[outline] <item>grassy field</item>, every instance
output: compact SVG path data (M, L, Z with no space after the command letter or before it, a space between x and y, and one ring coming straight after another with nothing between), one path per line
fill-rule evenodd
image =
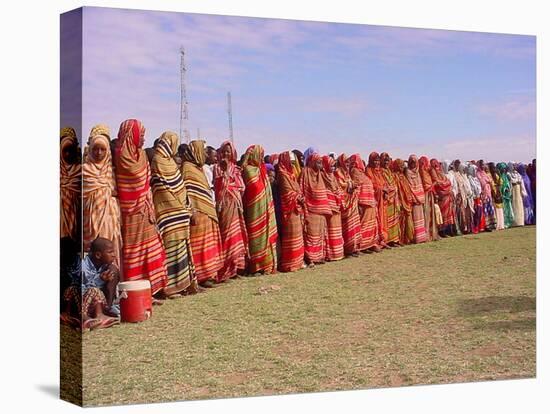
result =
M139 324L126 324L106 330L85 333L82 350L84 405L96 405L277 394L531 377L535 376L535 227L525 227L499 232L446 239L439 242L400 248L323 265L311 270L231 281L203 294L171 301L154 309L153 319Z

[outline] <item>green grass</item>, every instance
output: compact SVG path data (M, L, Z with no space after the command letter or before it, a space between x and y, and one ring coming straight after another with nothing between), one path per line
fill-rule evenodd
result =
M307 392L531 377L535 376L535 227L526 227L443 240L439 242L405 247L345 260L294 273L243 279L224 284L203 294L166 302L162 307L155 307L152 320L139 324L125 324L111 329L83 334L83 388L85 405L99 405ZM277 284L281 289L259 295L259 288Z

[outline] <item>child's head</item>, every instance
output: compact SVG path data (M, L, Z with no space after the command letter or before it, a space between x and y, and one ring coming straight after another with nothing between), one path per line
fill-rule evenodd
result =
M206 159L205 163L208 165L213 165L217 163L217 153L216 149L211 146L207 146L206 149Z
M101 237L97 237L91 244L90 251L89 253L95 261L103 265L109 265L113 263L115 256L114 246L111 240Z

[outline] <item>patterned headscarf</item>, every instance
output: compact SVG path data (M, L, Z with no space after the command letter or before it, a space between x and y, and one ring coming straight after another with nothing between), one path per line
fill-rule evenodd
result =
M321 161L321 156L316 152L310 152L308 156L308 160L301 177L301 185L306 203L307 211L313 214L324 215L331 215L331 211L328 198L328 194L320 171L315 171L314 166L316 163Z
M419 159L418 164L419 170L419 174L421 178L424 190L426 193L433 192L433 184L431 174L431 165L429 159L425 156L423 156Z
M358 201L359 205L364 206L376 207L376 202L373 183L369 177L365 174L365 165L359 153L357 153L350 156L349 159L350 176L353 181L358 187Z
M319 154L319 151L314 147L310 147L306 149L303 155L304 155L304 163L306 167L308 164L309 158L310 158L312 154L316 153Z
M281 208L285 221L292 213L303 214L303 209L298 200L303 194L295 176L293 167L291 161L291 157L290 152L286 151L279 154L277 168L277 178L280 191L281 201Z
M401 209L410 214L412 210L412 205L414 201L414 196L410 187L409 181L407 179L403 171L405 167L405 163L404 160L398 158L393 160L391 164L391 169L394 174L395 180L397 184L400 203Z
M185 162L190 162L198 167L202 168L206 161L206 157L205 142L204 140L194 140L189 143L182 156L182 160Z
M225 201L227 195L233 197L237 204L238 208L242 210L242 194L245 188L241 173L241 169L236 165L237 157L237 153L234 145L232 141L228 140L223 142L217 151L218 153L218 163L214 165L213 171L214 183L214 187L218 209L223 208ZM227 165L224 171L221 166L222 154L228 145L230 149L230 159L227 161Z
M174 132L166 131L157 140L151 165L152 177L152 188L158 227L164 242L186 240L189 236L190 215L190 210L187 204L187 194L180 170L174 158L177 153L179 145L179 136Z
M131 214L138 211L147 201L149 196L150 182L150 167L145 153L143 149L140 145L140 138L145 133L145 129L141 122L135 119L130 119L125 121L120 125L117 144L115 151L115 157L117 188L120 202L120 206L122 214Z
M385 185L385 181L382 172L381 163L381 159L380 155L376 152L372 152L369 154L368 165L366 171L369 178L371 179L375 189L381 198L382 194L381 192ZM377 159L380 161L379 166L375 168L375 162Z
M110 144L110 135L109 128L104 125L96 125L91 130L87 146L88 150L83 165L83 228L84 250L88 249L91 242L99 236L104 237L112 241L116 252L121 245L120 224L120 212L118 201L115 197L116 187L112 166ZM101 161L94 158L94 149L98 146L104 147L105 155Z
M356 168L363 172L365 172L365 165L359 153L358 153L351 155L348 160L350 164L349 166L350 170Z
M81 178L82 166L78 160L73 160L76 162L70 163L63 158L63 151L72 146L75 153L79 154L79 143L74 129L69 127L61 129L60 138L60 212L61 216L60 231L60 238L69 237L75 240L79 240L78 229L78 217L80 216Z
M195 140L190 142L183 154L182 174L187 193L193 209L207 215L217 223L218 219L210 187L202 167L206 162L205 140Z
M322 166L321 175L328 193L329 203L331 208L333 212L338 213L342 202L342 190L339 185L333 172L333 167L336 161L331 157L325 154L322 158Z
M413 194L415 198L415 204L423 204L425 200L425 196L424 187L419 172L419 165L417 156L415 154L411 154L408 160L406 174L408 180ZM411 169L411 166L414 162L415 167Z

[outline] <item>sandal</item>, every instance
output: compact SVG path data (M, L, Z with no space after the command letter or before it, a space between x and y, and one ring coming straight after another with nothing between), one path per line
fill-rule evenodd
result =
M108 328L114 325L119 324L119 322L118 318L108 318L100 321L100 323L92 328L90 329L92 330L97 329L101 329Z
M61 324L66 325L72 327L79 327L80 325L80 321L76 318L66 314L62 313L60 316L60 320Z
M91 331L92 330L98 327L102 323L100 319L92 318L93 319L89 319L83 322L82 327L82 331L89 330Z

